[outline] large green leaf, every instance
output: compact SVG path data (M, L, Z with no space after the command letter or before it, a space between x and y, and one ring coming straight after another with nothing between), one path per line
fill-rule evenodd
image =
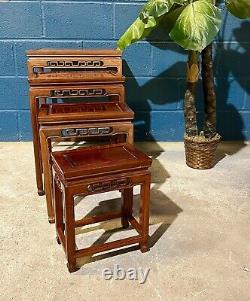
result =
M180 4L186 1L183 0L149 0L144 7L141 12L139 16L132 24L123 35L122 35L117 43L119 49L124 50L128 46L144 38L149 35L153 28L157 26L161 19L163 15L167 13L172 7L176 3Z
M197 51L200 51L210 44L218 32L220 28L221 21L221 17L220 10L214 5L210 1L204 0L200 0L191 3L185 7L176 21L170 33L170 36L174 41L185 49Z
M182 12L184 10L185 6L179 6L181 7L177 7L170 12L165 15L164 16L162 19L161 24L168 34L170 33L174 26L176 22L176 21Z
M239 18L243 19L250 18L250 0L226 0L226 5L230 13Z

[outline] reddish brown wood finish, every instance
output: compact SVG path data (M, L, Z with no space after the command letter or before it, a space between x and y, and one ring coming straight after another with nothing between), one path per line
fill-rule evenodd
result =
M66 255L69 272L77 271L76 258L89 255L132 244L139 243L141 251L144 252L148 250L149 211L150 191L150 174L148 170L152 162L150 158L135 149L132 145L126 144L118 144L114 145L98 146L89 148L73 150L69 151L53 152L51 156L53 166L54 182L54 197L57 239L63 245ZM137 230L139 235L107 243L92 246L84 249L76 250L75 235L75 228L84 225L114 218L121 216L121 220L123 227L127 227L129 223ZM102 216L82 219L79 221L75 221L74 212L74 196L81 195L85 196L89 195L113 190L118 190L122 191L123 197L123 204L120 212L107 212ZM133 188L136 184L141 186L140 220L139 224L132 215L133 199ZM63 214L66 218L63 222Z
M51 143L53 139L61 140L79 138L83 140L93 137L101 138L108 137L110 142L125 141L120 139L122 133L126 136L126 142L133 143L133 130L132 121L135 116L125 103L124 88L123 84L121 52L116 50L89 50L55 49L28 50L28 68L30 87L30 103L36 175L38 194L43 195L45 190L49 222L54 222L54 214L52 200L52 181L51 168L49 160L51 151ZM56 104L58 98L72 102L68 104ZM53 105L46 104L48 99L52 99ZM72 104L80 98L82 103ZM96 101L87 104L92 99Z
M56 57L68 57L66 56L72 57L70 56L81 57L88 56L92 57L96 57L101 56L110 57L114 56L121 57L122 52L120 50L114 49L66 49L68 48L62 49L46 48L42 48L40 49L31 49L26 51L27 56L30 57Z
M68 180L70 180L80 176L81 178L99 175L109 174L117 170L122 170L141 169L150 165L151 159L142 153L138 151L130 144L113 144L115 145L96 146L85 148L80 148L73 150L67 150L55 152L53 153L53 157L64 176ZM92 191L98 191L99 187L93 187ZM117 184L122 185L122 182Z
M83 123L57 124L54 125L43 123L40 124L40 133L41 149L44 177L45 190L47 206L48 218L50 223L54 223L54 212L52 200L52 178L50 158L51 150L51 142L56 139L59 140L63 140L71 138L79 138L86 141L86 138L94 137L101 138L108 138L111 143L117 142L120 136L124 134L125 139L128 143L133 144L133 126L131 121L113 122L107 122L107 121L103 123L99 122L92 123L88 122ZM85 164L88 162L86 160Z
M41 49L39 50L30 50L27 52L28 60L28 77L31 85L46 85L56 83L69 83L73 82L84 83L87 81L92 82L123 81L122 68L121 52L117 50L87 50L51 49Z
M72 100L75 98L96 97L94 98L102 97L106 97L115 101L124 101L124 88L123 83L111 83L113 82L105 83L87 83L83 84L75 82L69 85L65 84L60 86L59 85L39 86L31 86L29 91L32 98L33 99L37 100L38 97L44 98L48 97L53 99L62 98L72 98Z
M59 122L61 123L80 122L84 122L88 121L95 122L102 120L102 122L107 121L130 121L134 118L134 114L131 110L125 103L121 102L92 102L90 103L86 103L50 104L45 104L41 105L40 111L38 117L39 124L47 122L45 123L55 124Z
M121 84L105 84L101 83L97 84L88 84L82 85L83 84L59 86L54 85L47 87L31 86L29 90L31 117L33 136L33 141L35 162L36 178L38 193L39 195L43 195L42 161L42 157L40 151L41 148L39 138L39 131L38 114L40 110L41 104L45 104L47 97L55 101L59 98L62 99L72 100L72 104L75 100L75 99L81 97L82 101L92 98L96 100L105 98L108 101L112 101L116 103L124 102L124 86ZM65 114L64 118L69 122L75 122L75 116L71 116L71 114ZM59 120L59 116L52 115L57 119L57 123L64 122L65 124L65 120ZM50 115L49 122L54 123L53 119ZM90 117L84 120L91 122ZM99 115L100 121L102 121L102 119Z

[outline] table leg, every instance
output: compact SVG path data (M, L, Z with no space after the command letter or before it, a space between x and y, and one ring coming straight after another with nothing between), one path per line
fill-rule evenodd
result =
M33 137L33 145L34 153L35 165L36 179L38 194L40 196L44 195L43 183L42 172L42 167L40 149L39 133L38 128L37 114L38 110L38 105L39 105L36 100L30 97L31 120L31 121Z
M46 198L47 210L48 215L48 219L50 223L54 223L55 220L52 199L52 174L50 160L50 156L51 150L50 152L51 147L51 143L50 139L46 137L45 133L41 130L40 131L41 148L43 160L44 181Z
M141 252L147 252L149 249L148 245L149 231L149 213L150 193L150 175L146 175L144 181L141 185L141 190L140 194L141 198L140 203L140 224L142 228L142 239L140 245Z
M76 265L76 260L75 251L76 247L75 240L75 227L74 206L74 196L68 192L67 188L65 188L65 199L64 197L65 202L64 206L65 210L65 234L66 254L68 263L67 264L68 269L70 273L73 272L77 271L79 269Z
M122 207L122 216L121 221L123 228L127 228L129 225L128 219L132 216L133 206L133 187L131 188L127 188L122 191L122 198L123 202Z
M63 207L62 198L61 183L57 180L56 176L54 176L53 187L53 197L54 203L55 219L56 233L61 230L63 233L65 228L63 220ZM60 245L61 243L61 242L57 233L57 241Z
M134 129L132 123L129 129L127 137L127 141L128 143L133 145L134 143Z

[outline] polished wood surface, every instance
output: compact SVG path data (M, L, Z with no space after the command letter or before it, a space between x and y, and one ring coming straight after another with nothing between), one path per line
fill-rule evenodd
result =
M149 213L150 191L150 173L147 169L151 166L152 160L129 144L119 144L117 145L107 145L76 150L57 152L53 152L51 156L53 167L53 185L57 239L58 243L62 245L66 254L67 261L67 265L69 272L75 272L78 268L76 259L83 256L90 256L90 255L133 244L139 244L142 253L149 250L148 242L149 232ZM101 244L95 244L87 248L81 249L76 248L75 235L75 228L111 219L121 217L121 223L124 228L128 228L129 224L138 232L138 235ZM86 217L79 220L75 220L74 207L74 197L78 195L85 196L115 190L122 191L122 206L120 211L107 212L98 216ZM140 197L140 210L139 223L133 216L133 187L139 184L141 188ZM77 172L73 175L67 171L72 170L72 165ZM133 162L133 164L125 163L125 161Z
M57 98L64 99L71 98L73 102L73 99L81 97L83 100L90 97L98 99L101 98L103 99L124 102L125 98L125 94L124 87L123 83L115 83L111 82L105 83L85 83L83 84L76 82L77 83L65 84L58 86L59 85L40 86L30 86L29 91L31 98L35 101L39 101L39 98L48 98L56 100Z
M126 172L128 170L139 169L151 166L151 160L149 157L138 151L131 145L123 143L121 144L117 144L102 146L96 146L85 148L79 148L75 150L63 151L54 152L51 157L53 162L57 164L66 179L71 179L77 177L92 177L101 174L111 173L115 170ZM111 186L114 183L110 183Z
M59 86L55 85L47 86L30 86L29 91L30 106L31 114L31 118L33 137L34 153L35 161L36 179L38 192L39 196L44 194L43 180L42 173L43 175L42 166L42 157L40 151L41 147L39 137L39 128L38 115L41 105L42 104L49 100L54 102L60 100L64 101L65 100L73 102L80 97L83 102L90 99L110 101L119 102L125 102L124 90L124 86L120 83L116 84L108 82L108 84L100 83L96 84L90 83L84 85L79 83L68 85ZM74 119L66 118L70 122L74 122ZM50 118L50 123L54 123L53 122Z
M46 123L40 124L40 134L41 150L42 160L44 175L44 179L46 199L48 218L50 223L54 223L54 214L52 196L52 178L51 163L50 156L52 147L52 143L54 140L61 141L67 140L71 138L77 138L82 140L86 140L94 138L101 139L101 138L108 143L114 143L127 141L128 143L133 144L134 139L133 132L133 124L129 121L99 122L101 121L93 123L93 122L62 124L62 123L53 125L49 123L49 124Z
M96 81L105 82L114 80L123 81L122 70L121 52L117 50L100 50L60 49L41 49L39 50L27 51L28 60L27 64L28 68L28 79L31 85L39 85L56 83L77 82L91 82Z
M43 167L39 134L39 130L42 123L61 124L73 123L94 122L113 121L117 118L126 122L129 118L133 118L131 113L128 108L124 108L119 114L117 110L115 116L111 113L105 113L105 120L98 114L92 114L94 119L91 119L89 114L79 117L77 113L57 114L50 114L44 113L44 105L50 101L53 103L60 101L72 102L79 101L88 102L90 98L97 101L121 102L125 102L124 87L124 78L122 75L122 65L121 52L117 50L93 49L88 50L74 49L39 49L27 51L28 61L28 77L30 85L29 93L34 152L37 188L39 196L44 194L43 171ZM39 125L38 115L41 110ZM100 133L102 135L103 129ZM122 105L117 106L122 107Z
M88 103L79 103L57 104L45 104L41 105L38 117L39 124L46 122L51 124L61 122L82 122L91 120L94 122L98 122L99 120L106 121L110 121L115 120L119 121L124 120L133 120L134 116L133 112L125 103L121 102L92 102Z
M92 56L116 56L120 57L122 56L122 52L120 50L114 49L64 49L60 49L43 48L39 49L31 49L26 51L26 55L30 57L36 56L34 57L40 56L44 57L45 56L53 56L51 57L60 56L64 56L62 57L69 56L73 56L71 55L77 56L81 56L85 55Z

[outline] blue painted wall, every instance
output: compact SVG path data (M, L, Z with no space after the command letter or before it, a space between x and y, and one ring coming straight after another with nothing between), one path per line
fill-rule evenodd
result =
M31 136L27 90L27 79L25 50L44 47L66 48L114 47L117 39L136 16L145 1L120 0L98 1L46 1L12 1L0 2L0 140L4 141L13 140L31 140ZM148 140L152 139L170 141L182 140L184 130L182 104L185 87L185 69L186 53L179 47L170 41L161 30L157 30L149 39L132 46L125 51L125 72L127 77L127 100L129 104L136 113L136 139ZM216 79L218 91L218 130L226 140L250 139L250 22L239 20L229 15L225 20L225 29L218 39L215 45L215 61ZM200 90L198 100L202 100L202 94Z

